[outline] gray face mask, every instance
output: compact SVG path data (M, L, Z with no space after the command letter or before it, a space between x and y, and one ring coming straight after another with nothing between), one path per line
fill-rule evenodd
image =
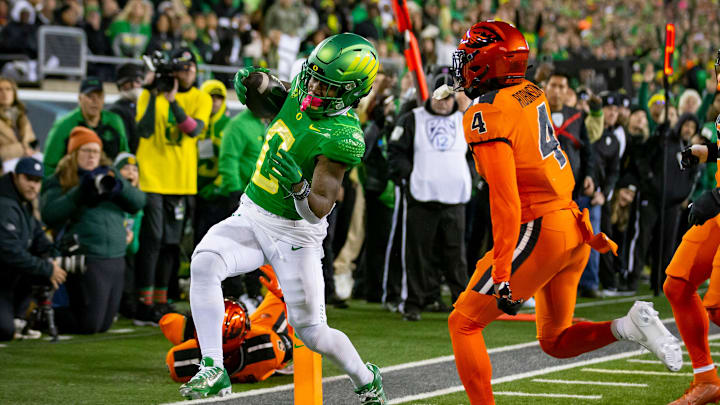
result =
M121 91L120 93L120 97L123 98L131 100L135 102L137 101L143 89L141 88L133 88L133 89Z

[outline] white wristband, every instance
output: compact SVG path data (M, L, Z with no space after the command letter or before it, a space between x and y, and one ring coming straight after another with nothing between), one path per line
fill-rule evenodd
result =
M318 224L321 220L321 218L318 218L313 212L309 206L308 200L309 199L305 198L301 200L294 199L294 203L296 210L300 216L312 224Z

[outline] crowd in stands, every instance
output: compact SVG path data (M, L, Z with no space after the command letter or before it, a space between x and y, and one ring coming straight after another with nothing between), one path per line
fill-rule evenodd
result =
M0 76L0 155L5 173L0 180L0 205L14 208L0 212L0 218L23 226L0 224L0 296L30 284L66 285L55 297L60 332L93 333L108 330L118 312L143 324L156 324L162 314L175 311L171 302L181 297L177 273L190 254L183 241L194 247L211 226L232 214L251 176L269 122L245 110L231 117L226 104L233 75L216 74L216 79L198 80L197 65L266 66L285 80L292 79L304 57L327 36L350 30L373 41L383 62L371 93L357 108L366 136L365 162L346 176L343 196L331 217L324 263L327 303L346 308L349 296L383 304L388 311L402 311L408 321L419 321L421 311L447 311L449 302L441 297L441 284L450 283L455 296L483 253L492 247L487 187L468 162L467 190L451 201L433 199L418 209L412 173L418 161L404 132L416 134L415 121L422 111L447 118L465 110L470 100L458 93L447 107L417 103L412 77L404 70L403 47L389 0L336 1L296 0L171 0L150 2L142 0L0 0L0 54L20 54L36 59L38 26L55 25L83 28L92 54L135 58L158 51L171 53L182 64L172 89L151 89L153 77L139 65L90 65L78 92L78 107L57 120L48 135L36 136L13 79ZM676 155L690 144L715 143L720 96L713 66L720 36L717 5L708 0L671 2L617 1L436 0L407 2L431 91L448 82L452 51L467 28L477 20L497 18L516 24L526 35L535 65L531 79L547 93L553 128L576 176L575 202L589 210L593 227L609 234L620 246L620 256L592 254L578 294L589 297L635 293L645 280L660 288L666 267L686 227L687 205L715 184L715 162L682 172ZM406 218L450 215L462 237L448 238L439 227L436 240L421 240L427 225L410 227L412 237L404 238ZM664 91L662 70L665 21L675 21L678 35L668 93ZM0 338L12 338L12 318L21 317L28 295L10 295L0 309ZM261 287L254 275L226 282L227 292L258 301ZM598 60L627 62L629 80L619 87L606 71L592 69ZM105 104L104 82L115 82L121 98L112 105ZM432 143L464 142L461 130ZM464 256L451 269L445 250ZM41 220L53 241L38 239ZM412 310L404 306L410 275ZM18 250L29 252L27 257L4 262ZM78 259L61 262L46 259L61 256ZM439 150L462 154L451 144ZM568 60L581 68L566 70ZM406 243L424 243L422 250ZM42 189L32 194L42 177Z

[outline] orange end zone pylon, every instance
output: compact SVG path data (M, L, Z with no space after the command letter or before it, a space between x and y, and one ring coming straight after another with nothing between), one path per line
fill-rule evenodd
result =
M323 405L322 386L322 358L320 354L314 352L307 348L301 340L293 333L294 392L294 403L297 405Z

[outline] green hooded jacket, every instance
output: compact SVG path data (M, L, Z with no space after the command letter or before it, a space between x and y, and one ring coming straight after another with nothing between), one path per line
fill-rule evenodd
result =
M44 180L40 198L40 206L42 218L48 227L57 231L67 225L65 234L77 234L80 247L78 253L95 258L115 258L124 257L126 253L125 213L135 213L144 207L146 200L145 194L137 188L133 187L117 173L116 169L111 169L115 174L115 178L122 182L122 189L117 195L110 199L104 199L95 205L90 203L88 197L82 194L80 184L70 188L67 192L63 192L58 176L54 175Z

